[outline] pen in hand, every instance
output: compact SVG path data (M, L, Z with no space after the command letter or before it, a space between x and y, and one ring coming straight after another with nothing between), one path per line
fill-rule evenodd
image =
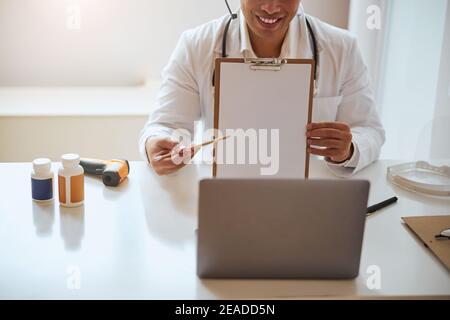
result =
M217 143L220 141L227 139L230 136L224 136L218 138L207 141L200 144L194 145L193 144L190 148L192 153L190 154L193 154L199 149L203 147L208 145ZM160 161L166 159L171 158L173 154L172 152L168 152L170 153L155 156L154 159L156 161ZM187 148L181 148L178 153L179 156L182 157L184 152Z
M172 152L167 153L162 155L156 155L153 159L156 161L161 161L165 159L171 158L172 156ZM183 151L186 149L182 148L179 152L179 156L183 156Z

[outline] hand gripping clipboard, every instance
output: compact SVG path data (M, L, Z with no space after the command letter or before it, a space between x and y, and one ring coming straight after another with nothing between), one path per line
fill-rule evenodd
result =
M306 126L312 121L314 86L314 64L312 59L254 59L232 58L217 58L215 64L215 94L214 127L216 134L228 135L227 130L238 130L258 132L257 138L258 142L258 158L261 158L261 146L267 141L266 149L268 154L275 150L272 139L278 129L279 142L278 147L278 156L270 154L272 161L270 170L265 170L275 172L277 166L273 163L278 160L278 170L275 174L261 175L262 170L270 166L260 161L252 162L248 145L254 136L250 134L246 137L247 151L245 163L237 161L230 163L227 157L231 153L239 153L237 137L230 136L227 140L215 145L213 149L213 177L226 178L288 178L307 179L309 175L309 155L307 151ZM266 135L259 134L260 130L266 131ZM228 143L234 144L234 151L229 151L233 148Z

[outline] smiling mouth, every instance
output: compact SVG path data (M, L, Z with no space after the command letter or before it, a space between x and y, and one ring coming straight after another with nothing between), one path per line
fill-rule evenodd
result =
M257 16L258 20L265 26L274 26L278 24L283 18L264 18L266 17Z

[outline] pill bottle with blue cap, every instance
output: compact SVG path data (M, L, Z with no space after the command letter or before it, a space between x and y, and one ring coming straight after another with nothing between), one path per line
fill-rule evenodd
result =
M38 158L33 161L33 170L31 174L31 179L32 199L37 202L48 202L53 200L53 183L54 175L51 169L51 160L46 158Z

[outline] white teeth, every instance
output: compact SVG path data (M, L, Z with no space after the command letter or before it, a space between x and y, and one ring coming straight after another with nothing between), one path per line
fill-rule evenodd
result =
M276 23L279 19L271 19L260 17L258 17L261 21L267 24L272 24Z

